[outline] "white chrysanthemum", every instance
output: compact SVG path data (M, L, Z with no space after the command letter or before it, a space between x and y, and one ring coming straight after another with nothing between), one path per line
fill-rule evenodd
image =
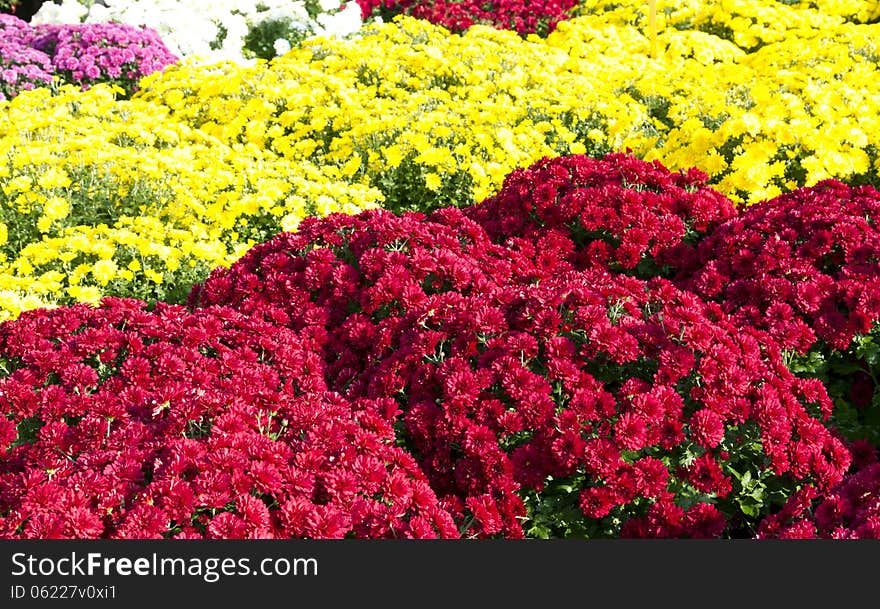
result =
M361 10L359 5L355 2L349 2L342 11L334 14L328 13L324 13L317 16L317 20L326 35L338 37L344 37L355 33L359 31L362 25Z
M244 16L232 13L227 13L217 19L218 26L225 34L220 47L221 52L230 58L238 57L232 61L242 60L242 50L245 38L249 30L249 25Z
M85 6L76 0L65 0L61 4L57 4L50 2L44 2L30 20L31 25L46 24L73 24L82 22L89 13L89 9Z
M150 2L130 1L128 2L108 2L107 8L95 4L90 11L86 21L93 23L112 21L146 26L155 30L171 52L178 56L203 54L211 50L211 44L217 39L219 32L216 24L201 11L188 8L185 4L176 2Z
M282 38L275 40L273 45L275 50L276 56L281 56L285 54L291 50L291 44L285 39Z
M83 16L84 21L88 23L104 23L114 21L112 11L106 6L97 4L86 10Z
M265 21L289 19L293 24L308 24L310 20L308 13L303 3L297 2L283 6L271 7L267 10L252 14L250 21L252 25Z

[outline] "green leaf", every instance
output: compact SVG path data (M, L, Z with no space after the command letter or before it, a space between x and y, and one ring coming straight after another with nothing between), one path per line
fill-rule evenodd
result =
M760 512L757 506L738 502L741 510L743 514L749 517L753 518L758 516Z

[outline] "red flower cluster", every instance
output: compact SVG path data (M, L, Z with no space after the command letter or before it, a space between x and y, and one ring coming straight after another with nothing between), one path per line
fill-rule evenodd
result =
M858 462L854 461L854 472L847 475L841 483L824 495L809 486L792 496L783 509L763 520L756 536L761 539L775 538L790 539L828 538L833 539L880 539L880 466L875 447L862 443L851 447Z
M323 364L310 343L290 331L255 320L229 309L214 307L191 313L182 307L159 305L151 313L138 301L108 299L96 310L84 305L30 313L0 327L0 351L7 374L0 382L0 394L8 417L0 419L0 538L109 538L446 537L458 536L452 517L442 509L414 460L394 444L393 403L387 400L346 400L325 390Z
M559 21L570 18L572 9L578 5L578 0L434 0L426 2L421 0L357 0L364 16L377 15L387 20L399 14L406 14L444 27L455 33L463 32L475 24L490 25L500 29L513 30L524 36L533 33L546 35L554 30Z
M782 348L798 355L794 364L798 372L822 379L835 401L848 406L835 414L834 425L850 439L867 438L876 443L880 440L880 390L875 382L880 375L880 242L880 191L868 186L852 187L830 180L751 206L735 219L727 221L701 242L689 268L683 268L677 279L678 286L715 301L740 324L763 329Z
M674 262L692 231L704 231L734 212L725 198L701 187L699 174L679 175L621 154L598 160L578 156L545 161L510 178L499 195L469 211L447 208L428 216L377 211L306 221L297 231L256 247L231 269L220 269L192 294L191 305L223 304L283 325L316 342L323 341L328 387L352 399L395 400L401 412L400 440L415 455L435 490L470 535L520 537L528 510L522 495L563 479L578 490L569 498L583 514L584 526L605 535L716 536L742 525L743 477L782 489L809 481L823 488L838 483L849 464L849 453L811 413L827 418L832 406L820 383L792 377L772 344L764 346L760 332L738 329L719 309L659 278L644 282L606 268L632 270L644 259ZM605 234L624 233L621 243L606 245ZM644 240L626 236L647 225ZM621 259L618 252L631 242L633 254Z
M880 213L880 192L871 187L851 187L836 181L829 180L749 207L735 219L727 222L699 245L697 262L678 284L684 288L716 301L740 323L764 329L784 348L806 353L820 339L836 350L846 350L855 335L868 333L880 316Z
M731 201L706 185L709 176L695 168L683 173L671 173L657 161L647 163L629 155L615 153L598 160L581 155L544 159L525 169L516 169L506 178L501 192L466 211L467 215L484 227L494 241L520 247L521 239L541 248L541 241L560 237L570 240L574 247L566 257L578 269L597 267L642 277L669 276L684 262L694 257L694 245L726 220L736 217L736 210Z

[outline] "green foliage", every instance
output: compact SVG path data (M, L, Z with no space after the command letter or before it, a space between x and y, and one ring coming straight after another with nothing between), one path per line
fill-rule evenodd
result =
M297 44L308 36L309 32L298 25L289 17L283 17L264 20L253 25L249 30L244 39L245 46L244 51L245 55L266 60L270 60L277 56L275 45L276 40L285 40L292 46Z
M17 439L13 442L12 447L28 444L34 442L40 429L44 426L45 422L35 417L30 417L22 420L17 427Z
M436 190L429 188L426 180L428 173L425 166L416 162L417 152L412 151L395 167L387 167L380 171L372 182L384 196L383 208L396 213L411 211L427 213L443 207L452 206L461 207L472 203L473 179L469 173L461 171L452 174L437 172L442 181Z
M817 378L823 382L834 404L834 411L827 424L838 430L844 438L852 441L864 439L876 446L880 445L880 350L880 324L876 324L870 333L856 336L846 351L833 350L821 342L805 355L785 353L786 366L796 375L806 378Z
M583 475L579 474L568 478L556 479L548 477L545 487L541 492L530 491L524 494L523 498L527 511L527 517L523 525L525 535L529 538L545 539L564 538L600 538L610 536L615 526L614 517L598 523L587 521L579 505L579 497L585 481Z

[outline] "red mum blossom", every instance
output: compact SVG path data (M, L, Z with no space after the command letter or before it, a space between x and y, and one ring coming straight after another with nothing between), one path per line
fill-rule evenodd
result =
M14 422L1 417L0 418L0 452L4 452L17 438L18 433Z
M700 445L706 448L716 448L724 436L724 420L720 415L709 409L703 409L694 413L690 420L691 434L695 441Z
M598 486L589 488L583 490L580 496L580 507L587 517L599 519L603 518L609 514L612 509L617 505L616 493L610 486Z
M647 435L647 426L645 420L636 413L630 412L622 413L615 425L615 438L620 447L626 450L637 450L644 448Z
M714 494L719 497L726 497L732 489L732 483L723 473L719 464L708 452L707 453L695 459L691 464L683 468L682 476L700 492Z
M685 512L682 522L683 528L689 538L705 538L707 539L718 538L722 535L727 527L727 521L724 515L715 505L704 503L698 503Z

